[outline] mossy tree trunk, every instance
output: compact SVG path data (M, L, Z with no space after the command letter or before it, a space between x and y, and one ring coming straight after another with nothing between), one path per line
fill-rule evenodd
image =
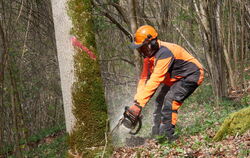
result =
M93 157L94 151L90 149L93 147L98 147L104 145L105 141L105 137L107 116L107 108L105 103L103 87L102 82L98 60L94 60L90 58L87 53L77 50L77 51L74 57L74 68L75 72L76 80L73 85L73 94L72 92L73 100L73 106L74 108L73 113L77 120L73 131L70 136L69 142L70 146L72 152L77 152L84 157ZM95 33L94 32L91 2L90 0L70 0L68 4L68 12L71 17L73 24L72 33L81 43L92 51L96 53Z
M250 107L242 109L240 111L236 112L233 113L228 116L225 120L213 139L216 141L218 141L222 139L224 137L229 134L230 135L236 135L241 134L250 129Z

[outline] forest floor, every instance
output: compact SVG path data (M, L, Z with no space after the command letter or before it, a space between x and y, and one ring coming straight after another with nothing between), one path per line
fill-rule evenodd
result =
M248 92L235 99L224 99L217 105L214 103L210 86L205 85L199 89L189 98L185 101L184 105L179 112L179 120L177 126L176 132L179 137L175 142L170 143L162 141L158 138L154 139L150 138L135 137L131 137L129 143L124 147L115 148L115 149L112 155L113 158L145 158L186 157L197 157L201 158L214 157L243 158L250 157L250 129L242 135L237 134L232 136L226 136L222 141L216 142L213 141L213 137L226 117L231 113L250 105L250 96ZM136 142L136 140L145 141L139 145L131 142Z
M182 136L182 138L173 143L162 143L164 144L159 143L154 139L146 139L144 145L133 147L122 147L115 149L115 150L112 156L114 158L147 158L180 157L196 158L197 157L201 158L216 157L221 157L236 158L240 157L245 158L250 157L250 130L242 135L240 136L228 136L223 140L219 142L214 142L210 140L214 135L214 130L207 130L207 135L201 134L190 136Z
M141 144L131 143L124 146L110 149L106 149L106 153L112 153L112 155L107 154L105 157L120 158L165 158L180 157L193 158L197 157L202 158L213 157L244 158L250 157L250 129L242 135L227 136L221 141L215 143L212 139L226 117L231 113L250 106L250 95L246 93L235 99L223 99L217 106L212 99L212 91L210 85L203 85L189 98L185 102L184 106L179 110L179 120L176 129L176 134L180 136L175 142L171 143L160 141L156 139L137 137L133 137L129 140L130 142L138 140ZM65 132L65 127L60 126L52 129L48 129L33 137L28 144L30 148L29 152L23 152L23 157L46 158L59 158L66 157L68 149L67 142L67 135ZM100 153L96 153L96 158L102 157L103 149L101 149ZM5 156L0 154L0 158L3 157L14 158L10 152L9 154Z

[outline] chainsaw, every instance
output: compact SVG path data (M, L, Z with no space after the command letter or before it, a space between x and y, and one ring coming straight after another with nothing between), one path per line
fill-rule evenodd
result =
M142 120L143 116L141 115L138 116L133 119L132 120L129 114L128 108L130 107L126 106L125 108L125 112L123 113L123 117L119 120L117 124L110 133L111 136L112 134L112 133L122 125L129 129L130 129L130 130L129 134L134 135L136 135L140 130L142 126Z

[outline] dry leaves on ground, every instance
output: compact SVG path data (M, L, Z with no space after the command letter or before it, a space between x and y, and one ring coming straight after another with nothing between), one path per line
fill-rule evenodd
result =
M199 135L187 137L178 140L174 143L165 145L159 145L156 141L151 139L147 139L144 144L136 147L121 147L116 149L113 154L112 158L134 158L138 157L147 158L152 157L156 158L165 157L171 158L180 157L197 157L201 158L212 157L228 157L232 158L241 157L250 157L250 130L241 136L229 136L223 140L219 142L208 142L206 137L212 137L213 132L207 130L208 136Z

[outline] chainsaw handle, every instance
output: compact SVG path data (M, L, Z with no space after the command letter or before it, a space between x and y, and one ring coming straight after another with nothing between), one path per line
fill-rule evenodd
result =
M139 123L138 127L135 132L130 131L129 134L134 135L136 135L140 130L142 126L142 117L139 117L138 120L138 125Z

